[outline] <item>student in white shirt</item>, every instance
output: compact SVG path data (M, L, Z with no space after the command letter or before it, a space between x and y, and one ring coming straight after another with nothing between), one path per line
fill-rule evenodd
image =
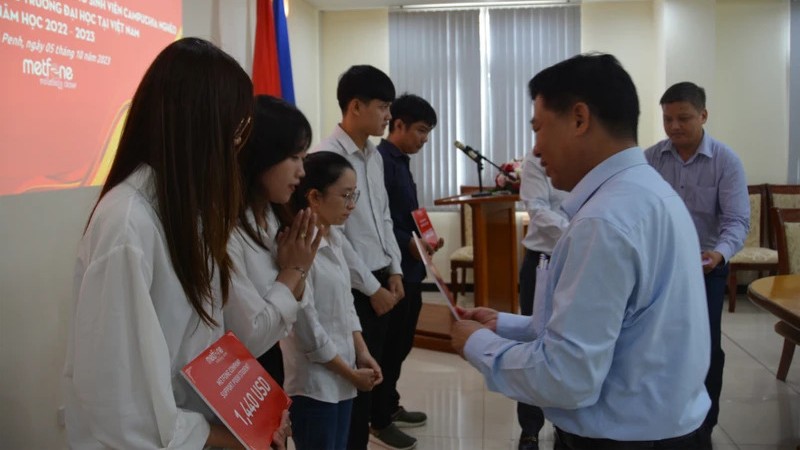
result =
M402 355L393 354L388 335L389 325L398 319L393 307L405 296L402 280L401 253L396 240L385 186L382 157L369 136L382 136L391 118L390 106L395 97L395 88L390 78L380 70L370 65L357 65L351 67L341 75L337 87L337 98L342 114L342 119L329 136L321 141L312 151L330 151L343 155L354 167L357 177L357 185L364 198L356 207L344 227L344 234L354 250L352 258L345 253L350 269L355 308L362 326L362 333L371 353L381 365L384 358L397 358ZM371 392L360 392L354 402L348 450L366 450L371 438L393 449L408 450L416 446L416 438L405 433L394 424L392 419L395 392L393 386L379 385ZM397 379L399 374L384 372L385 379Z
M182 367L224 334L225 321L220 307L229 299L229 284L234 269L226 245L235 224L239 202L235 153L247 139L252 105L252 83L235 60L205 40L187 37L170 44L155 59L135 92L116 156L79 245L75 273L75 303L64 371L64 390L68 447L87 449L203 448L207 446L241 448L236 440L179 374ZM281 449L289 431L286 413L283 425L273 437L273 445ZM264 324L259 345L266 348L274 342L271 329L279 324ZM299 241L297 228L286 239ZM292 242L286 245L303 248L303 243Z
M338 226L343 225L354 209L360 193L356 186L356 175L351 164L343 156L330 152L320 152L307 156L305 163L306 176L291 199L295 211L309 207L317 215L320 226L318 234L324 237L309 274L314 293L312 303L303 309L291 334L281 342L286 369L285 389L292 398L291 410L293 439L297 450L337 450L346 448L353 400L358 390L369 391L382 381L381 369L370 353L361 333L361 326L354 307L348 266L344 253L345 238Z
M301 211L295 218L302 227L307 250L298 252L296 248L281 244L288 234L278 234L282 226L291 224L286 204L304 176L303 161L311 141L312 130L305 116L294 106L278 98L262 95L255 98L252 133L246 145L238 155L244 201L239 214L239 223L228 244L228 249L237 271L232 277L231 300L225 307L226 316L232 316L225 323L245 344L258 339L263 319L252 308L261 308L265 300L276 305L283 332L277 339L283 338L296 319L299 300L301 308L308 303L311 293L305 289L305 280L321 238L314 239L315 216L308 211ZM256 353L261 364L279 384L283 384L283 363L279 345L275 343L269 351ZM292 292L285 286L297 286Z

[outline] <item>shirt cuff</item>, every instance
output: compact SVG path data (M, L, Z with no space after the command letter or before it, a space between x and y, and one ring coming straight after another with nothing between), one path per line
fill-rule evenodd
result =
M464 356L472 365L477 367L482 364L485 351L483 350L489 347L490 343L496 336L491 330L484 328L473 333L468 339L464 347Z
M202 414L192 411L179 408L174 427L174 431L172 439L167 445L167 449L174 448L203 448L206 444L210 431L210 425Z
M326 342L319 348L310 352L306 352L306 356L311 362L323 364L328 362L334 359L337 355L336 349L332 341L326 335Z
M360 321L360 320L357 315L353 315L351 318L350 322L350 326L351 332L363 332L362 327Z
M403 274L402 269L400 263L393 260L391 264L390 265L390 274L393 275L400 275L402 278Z
M299 308L304 307L310 302L310 298L308 286L304 289L302 301L298 303L291 290L284 284L280 282L276 282L268 292L264 300L276 307L284 322L288 331L296 321Z
M723 260L722 264L730 260L730 259L733 255L733 249L729 246L725 244L722 244L717 246L714 250L714 251L718 252L723 256Z
M382 287L379 281L370 273L364 281L364 291L361 292L370 298L373 295Z

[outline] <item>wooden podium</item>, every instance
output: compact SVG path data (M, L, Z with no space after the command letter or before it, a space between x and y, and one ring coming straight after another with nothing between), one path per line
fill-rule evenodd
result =
M504 312L518 312L518 242L516 229L516 203L519 199L518 194L506 194L477 197L461 195L434 200L434 205L455 205L472 208L472 218L474 261L473 273L475 306L485 306ZM414 346L443 351L453 351L450 345L449 332L452 317L445 305L423 304L415 336Z

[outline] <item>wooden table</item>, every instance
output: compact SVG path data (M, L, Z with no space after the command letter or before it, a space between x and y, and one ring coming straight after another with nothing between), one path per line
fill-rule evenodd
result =
M450 334L450 326L454 320L448 306L441 304L423 303L414 338L414 346L416 347L451 353L455 353L451 343Z
M747 294L749 299L756 304L774 315L780 320L775 326L775 331L785 338L783 350L777 376L780 380L785 381L796 345L800 345L800 274L793 275L781 275L762 278L754 281L749 285Z

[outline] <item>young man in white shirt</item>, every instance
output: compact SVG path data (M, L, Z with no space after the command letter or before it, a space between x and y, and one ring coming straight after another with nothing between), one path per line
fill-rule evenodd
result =
M350 270L355 307L362 325L362 334L371 354L381 365L387 343L387 331L393 308L404 296L401 263L401 253L394 235L388 199L384 184L383 161L374 143L369 140L369 136L382 136L391 118L390 106L395 97L395 88L389 77L377 68L367 65L351 66L340 78L337 89L337 98L343 117L330 136L311 151L332 151L345 156L353 166L357 175L357 184L362 198L344 226L344 233L347 238L343 248ZM411 449L416 447L416 439L399 430L392 422L391 413L386 413L382 405L389 401L390 391L380 384L371 392L360 392L354 403L347 449L366 450L370 435L386 446L396 449Z

